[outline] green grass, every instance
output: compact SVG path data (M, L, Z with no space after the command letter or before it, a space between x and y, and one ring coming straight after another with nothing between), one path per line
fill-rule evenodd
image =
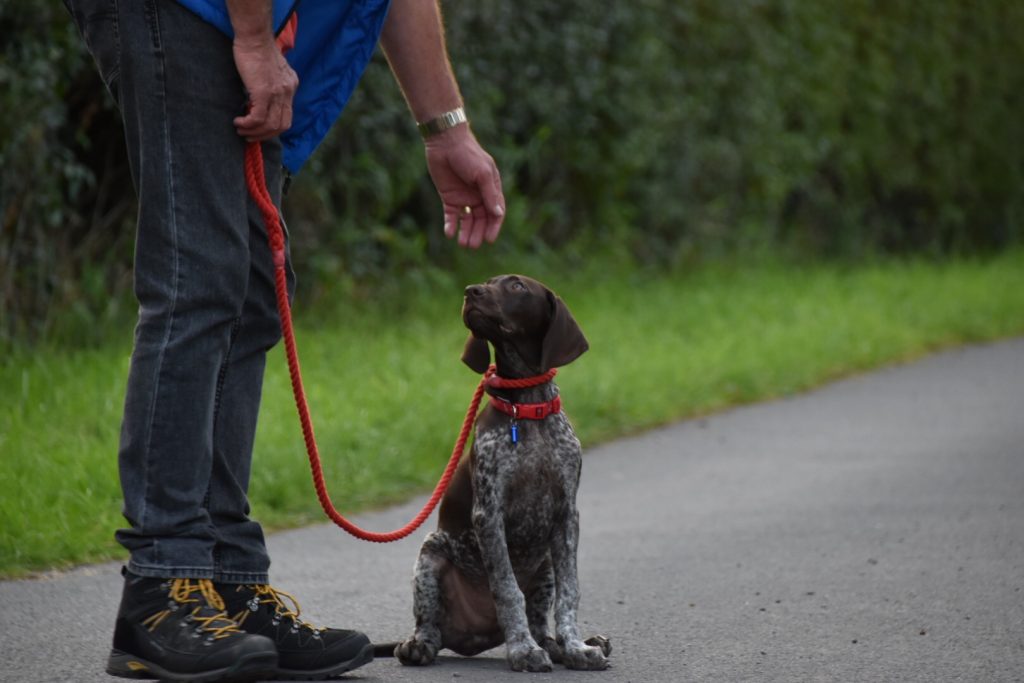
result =
M595 264L571 272L545 267L531 272L561 292L591 341L591 351L558 376L567 407L585 445L734 404L788 395L840 376L915 357L937 348L1024 333L1024 251L1017 250L986 260L962 260L937 265L919 261L856 266L796 266L767 263L707 266L670 276ZM446 460L477 378L457 360L466 334L458 318L462 287L441 279L403 301L320 306L320 316L303 315L298 333L306 384L332 497L347 512L398 500L433 486ZM130 334L126 328L121 341L96 350L17 350L0 362L0 573L8 576L123 556L111 534L121 524L116 451ZM282 353L276 348L270 359L251 488L254 515L272 529L322 520L312 489Z

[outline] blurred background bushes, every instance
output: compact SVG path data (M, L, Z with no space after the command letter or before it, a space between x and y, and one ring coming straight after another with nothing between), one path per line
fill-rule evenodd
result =
M803 257L856 259L881 253L943 255L994 251L1021 240L1024 208L1024 40L1024 3L1007 0L651 0L619 3L476 0L444 3L450 50L477 134L502 167L510 217L497 254L559 254L568 264L600 252L648 266L674 267L730 254L778 250ZM82 342L105 321L128 315L134 203L117 115L59 2L0 1L0 342L59 336L72 329ZM293 183L285 206L306 303L330 296L357 296L369 285L402 277L438 278L456 259L440 232L440 206L424 169L421 144L385 63L378 54L339 124Z

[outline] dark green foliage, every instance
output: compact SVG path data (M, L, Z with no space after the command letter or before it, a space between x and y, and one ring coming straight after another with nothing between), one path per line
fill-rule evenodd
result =
M0 183L0 343L13 337L32 338L60 329L79 338L97 333L97 323L116 317L130 285L133 197L119 118L61 2L0 0Z
M570 262L596 249L616 250L647 264L679 265L733 251L784 249L814 257L859 257L877 252L941 254L996 249L1020 240L1024 207L1024 129L1021 118L1024 77L1024 3L996 0L645 0L631 3L481 1L445 4L449 44L475 129L503 170L511 215L498 253L559 252ZM6 36L0 66L1 335L44 329L53 320L93 322L115 313L130 262L131 202L116 116L58 3L0 0L0 27ZM453 251L440 234L440 206L423 168L421 145L382 57L376 57L340 123L294 183L286 205L301 287L342 295L383 275L414 272L427 275L453 263Z

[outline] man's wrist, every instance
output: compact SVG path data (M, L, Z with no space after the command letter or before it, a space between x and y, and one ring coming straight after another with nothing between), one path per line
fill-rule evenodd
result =
M267 0L228 0L227 5L228 12L234 35L234 42L244 47L254 47L261 46L268 42L273 43L274 39L272 20L272 4Z
M468 126L468 119L462 106L460 106L452 110L443 113L437 116L421 122L417 122L417 127L424 140L428 140L448 130L464 124Z

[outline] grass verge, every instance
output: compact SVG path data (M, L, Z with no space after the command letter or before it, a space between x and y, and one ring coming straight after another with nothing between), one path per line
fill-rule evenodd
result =
M861 266L794 266L771 263L704 266L689 273L653 274L596 264L569 273L542 266L529 272L550 284L566 299L591 342L591 351L560 374L559 382L569 412L585 445L731 405L790 394L847 374L912 358L939 348L1024 333L1024 251L1016 250L985 260L895 262ZM458 317L461 285L440 281L426 291L401 296L401 303L338 304L329 316L304 314L298 333L306 383L332 498L346 513L391 502L432 486L441 472L477 379L457 360L465 334ZM82 351L44 349L16 351L0 362L0 575L11 576L122 556L111 535L122 524L115 455L129 348L123 343ZM280 347L270 355L251 489L254 516L273 529L322 520L312 488Z

